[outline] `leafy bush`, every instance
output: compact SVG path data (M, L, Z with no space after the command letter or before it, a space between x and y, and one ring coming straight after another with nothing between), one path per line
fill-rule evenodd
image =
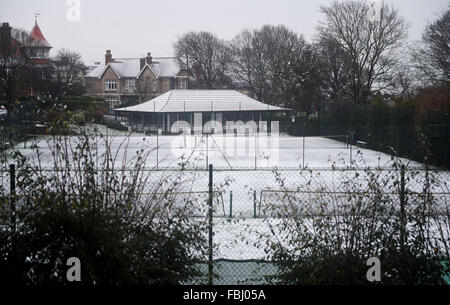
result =
M67 110L72 111L84 111L86 114L86 121L93 121L97 123L100 123L103 116L107 113L108 109L108 103L104 99L100 97L86 96L69 96L61 99L61 103Z
M107 151L100 155L93 145L95 139L87 134L83 134L74 141L72 137L54 137L48 145L52 150L52 168L47 168L15 151L11 157L16 165L16 222L12 221L7 185L1 185L0 226L0 282L5 283L36 284L68 284L66 260L70 257L78 257L81 262L81 284L179 284L199 275L198 263L206 257L205 225L202 221L194 221L189 217L195 201L186 199L180 206L174 195L179 187L188 183L175 175L164 175L153 183L149 183L153 172L144 170L145 160L151 150L144 144L132 159L121 160L122 167L116 167L118 163L111 148L111 138L100 136ZM126 138L120 145L119 149L126 148ZM40 156L39 149L35 146L35 156Z
M71 114L70 119L70 124L81 126L84 126L86 123L86 113L87 112L78 110Z
M430 170L406 170L404 165L399 161L394 161L391 169L367 169L351 171L335 169L328 172L333 182L322 173L306 170L298 173L306 181L295 189L286 186L282 173L276 172L276 178L280 187L267 202L264 209L265 220L270 227L270 234L261 234L261 240L267 242L264 247L269 259L273 259L280 272L271 278L273 282L284 284L369 284L366 278L367 267L365 262L371 257L378 257L381 262L381 284L445 284L445 277L450 275L450 247L449 243L450 229L450 210L448 204L448 184ZM446 192L447 195L435 194L436 189Z
M115 120L114 120L104 117L103 120L103 122L108 128L120 131L127 131L128 129L127 127L123 125L119 122Z

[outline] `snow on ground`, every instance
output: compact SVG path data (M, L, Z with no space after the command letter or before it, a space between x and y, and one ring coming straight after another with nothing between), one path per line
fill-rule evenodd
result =
M346 136L339 136L330 138L318 137L291 137L287 136L271 137L259 135L242 136L216 135L204 136L200 135L158 136L154 135L146 136L141 133L133 133L128 138L128 133L115 131L96 124L98 134L108 135L112 139L111 146L113 151L120 148L122 152L118 155L118 161L122 160L125 156L124 152L133 154L144 145L149 153L146 165L150 167L155 167L157 163L162 167L177 167L181 157L189 161L188 168L207 168L206 160L216 168L226 169L247 168L265 168L296 168L305 166L310 168L321 167L330 167L335 162L340 161L337 166L348 166L351 158L355 162L358 149L369 166L383 166L389 163L391 159L391 155L346 144ZM52 137L43 136L38 138L38 145L47 157L46 161L50 167L52 162L47 141ZM26 144L22 143L15 146L27 155L33 155L30 146L31 142L27 141L26 148L22 148ZM105 142L98 138L95 142L100 154L105 150ZM418 162L411 161L410 166L420 166ZM159 150L150 151L159 146ZM72 136L72 143L76 142Z
M255 208L258 216L274 190L281 190L277 175L273 172L274 168L291 168L280 172L280 177L284 182L284 189L308 191L322 189L334 191L342 188L341 181L358 174L362 190L368 182L368 176L361 170L334 171L330 169L334 162L337 167L348 168L351 159L359 161L352 166L389 167L393 156L371 150L347 145L344 137L331 138L315 137L294 137L282 136L278 137L256 136L230 136L216 135L204 136L200 135L178 136L147 136L136 132L127 137L127 133L110 130L99 124L97 132L108 136L113 155L117 154L115 165L120 167L125 160L132 168L132 158L143 146L148 154L146 161L146 168L154 169L158 166L159 171L150 171L151 177L150 181L159 181L163 175L169 173L178 176L181 172L168 172L166 167L180 169L180 161L187 162L186 169L205 169L208 164L213 164L215 170L213 174L214 189L223 191L215 193L214 210L214 243L218 246L213 257L232 259L260 259L264 257L264 251L256 246L258 235L255 231L264 232L268 230L261 218L253 219ZM189 190L204 192L208 190L208 171L188 171L182 172ZM39 137L37 143L41 153L41 162L44 167L52 168L53 160L51 153L50 137ZM441 172L438 178L438 186L435 191L448 192L446 182L450 176L449 172ZM31 141L16 146L24 155L36 161L36 154L30 147ZM421 173L408 182L412 189L419 192L423 186ZM100 156L105 152L105 142L98 136L94 142ZM231 204L233 217L240 218L239 222L228 220ZM77 141L76 137L70 137L69 141L74 148ZM408 166L419 167L419 163L411 161ZM6 174L1 177L3 185L7 185ZM312 173L307 170L298 170L303 167L314 168ZM197 212L204 213L205 209L204 204ZM198 193L198 199L206 195ZM401 162L408 163L408 159ZM254 229L251 233L249 227Z

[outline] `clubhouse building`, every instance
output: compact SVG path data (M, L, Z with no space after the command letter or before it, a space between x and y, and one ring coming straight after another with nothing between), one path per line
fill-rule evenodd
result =
M182 133L189 134L213 133L220 134L247 134L255 132L264 133L270 133L273 128L279 128L274 121L277 115L290 111L290 109L266 104L253 99L235 90L198 90L181 89L177 90L171 90L149 101L133 106L114 109L116 117L126 117L132 130L140 132L166 134L178 134Z

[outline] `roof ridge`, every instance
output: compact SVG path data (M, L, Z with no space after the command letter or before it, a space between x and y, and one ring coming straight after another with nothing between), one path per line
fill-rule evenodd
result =
M114 57L113 60L120 59L141 59L146 57ZM170 59L178 58L175 56L161 56L157 57L152 57L152 59L167 59L172 58Z
M153 99L127 109L120 108L116 111L157 112L157 113L184 112L182 111L193 112L213 111L216 112L239 111L288 111L290 109L274 105L267 104L256 100L234 89L172 89L167 92ZM162 106L157 111L155 108L156 103ZM183 100L185 108L182 110Z
M128 57L115 57L117 58L113 58L112 60L121 59L140 59L142 58Z
M161 112L167 105L169 101L173 90L170 90L169 93L169 95L167 99L165 104L164 105L158 112Z

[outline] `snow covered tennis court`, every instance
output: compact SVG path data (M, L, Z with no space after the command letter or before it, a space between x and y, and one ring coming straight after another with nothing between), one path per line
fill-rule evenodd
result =
M316 175L312 184L314 188L325 187L331 188L337 185L343 171L330 171L334 161L337 167L347 168L351 157L360 161L353 166L388 167L392 162L392 156L371 150L347 145L345 136L332 138L316 137L282 137L242 136L234 137L217 135L201 136L146 136L142 134L133 134L129 137L108 129L108 134L112 140L110 144L113 154L117 153L117 166L121 166L123 159L130 160L143 145L149 154L145 164L148 169L156 169L157 162L159 171L152 173L154 181L158 181L163 174L168 172L167 168L179 169L180 157L184 162L189 159L184 174L187 180L193 181L190 187L193 191L204 192L208 190L208 172L203 170L207 164L213 164L215 170L213 175L214 187L218 188L228 182L215 202L214 219L214 242L218 247L214 253L214 258L239 259L264 259L264 251L254 245L258 238L259 234L267 231L267 225L259 218L254 218L255 199L258 204L264 202L266 191L280 189L273 168L287 168L291 170L281 171L288 189L296 189L307 185L299 168L314 168L314 172L321 174L320 180ZM41 161L44 167L52 168L53 161L48 137L41 137L37 143L42 154ZM24 142L15 146L25 155L33 159L35 155L28 142L24 148ZM105 142L99 136L95 143L100 156L105 150ZM441 183L446 182L449 172L442 172ZM198 193L199 201L206 203L206 195ZM234 219L239 219L238 223L229 219L230 205ZM412 167L420 167L419 163L412 161L408 164ZM418 180L413 187L420 191L421 184ZM71 137L69 141L76 145L76 137ZM359 160L358 149L365 162ZM350 170L348 174L354 174L357 170ZM256 211L260 216L260 205ZM100 132L106 135L106 129ZM198 169L192 172L188 169ZM158 144L159 149L155 150Z
M127 133L108 129L101 125L95 125L99 128L98 132L104 135L108 135L112 152L119 151L116 161L121 162L125 158L130 156L144 146L149 154L146 164L148 168L158 167L163 168L176 168L181 159L190 161L186 168L206 169L208 164L213 164L214 168L226 169L249 168L247 169L292 168L306 167L313 168L330 168L334 161L338 162L337 167L345 167L349 165L351 160L357 159L357 150L361 151L365 164L359 163L355 166L387 166L393 156L348 144L346 135L319 137L264 136L260 135L239 136L225 135L165 135L161 136L132 133L129 137ZM37 143L43 157L42 161L44 166L52 166L52 160L48 142L51 137L39 137ZM20 143L15 147L28 156L32 156L33 152L30 148L30 140L26 143ZM105 150L105 142L99 136L94 142L100 156ZM415 168L421 164L411 161L410 166ZM76 137L70 137L72 144L76 144Z

